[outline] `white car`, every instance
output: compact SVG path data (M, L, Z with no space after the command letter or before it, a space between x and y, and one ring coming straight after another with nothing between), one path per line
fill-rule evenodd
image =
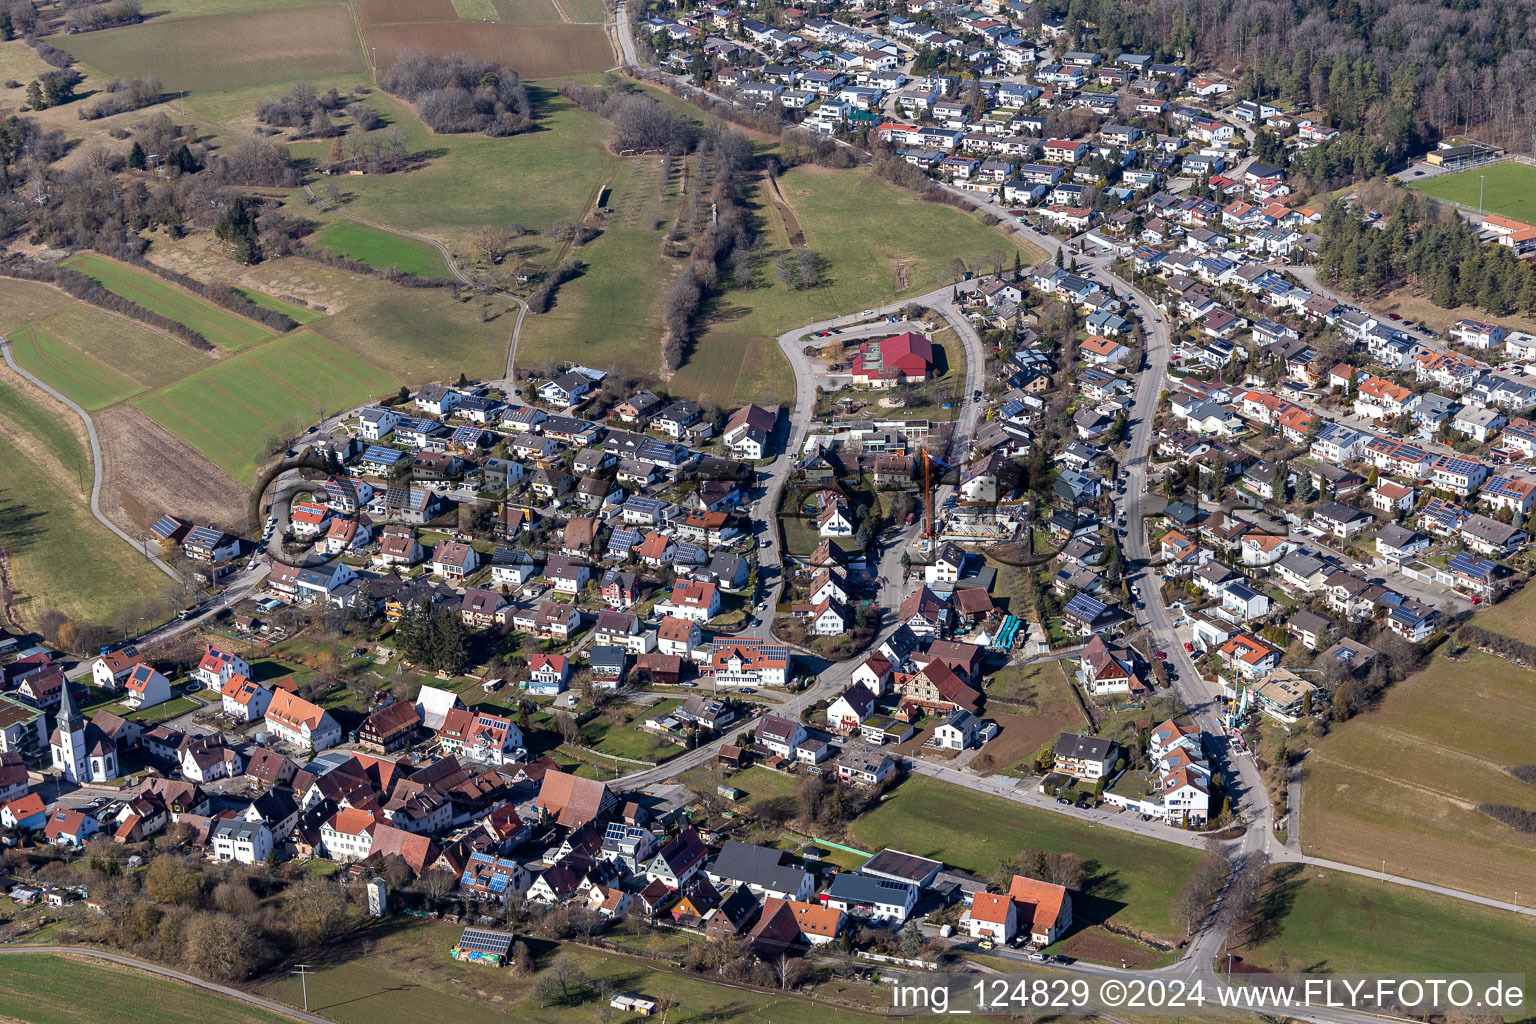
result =
M860 313L860 316L869 316L874 315L875 311L874 309L866 309Z

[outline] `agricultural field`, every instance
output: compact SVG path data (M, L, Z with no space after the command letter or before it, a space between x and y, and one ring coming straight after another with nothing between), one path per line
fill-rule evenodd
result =
M199 1024L217 1019L225 1024L291 1024L291 1018L140 971L80 958L46 954L7 955L0 971L0 1016L29 1024Z
M1506 767L1536 761L1536 672L1474 651L1457 661L1438 653L1426 669L1388 689L1378 709L1361 714L1314 743L1304 762L1301 839L1308 853L1376 869L1384 858L1388 872L1505 900L1536 867L1536 837L1516 831L1475 810L1481 802L1536 808L1536 788L1505 773ZM1528 639L1536 591L1528 590L1477 618L1478 625Z
M336 218L316 234L314 241L317 247L380 269L395 270L425 278L448 277L448 268L440 253L430 245L411 238L347 220Z
M213 345L227 351L236 351L274 336L271 329L217 306L150 273L92 253L73 256L65 262L67 266L93 278L113 292L201 333Z
M1275 969L1284 956L1290 970L1316 972L1516 972L1525 970L1536 942L1536 921L1506 912L1367 878L1296 865L1275 868L1245 945L1233 944L1233 951L1249 963Z
M395 389L397 378L374 364L351 356L342 348L309 330L302 330L226 360L137 400L134 405L243 483L251 484L262 449L273 439L287 436L330 413Z
M1024 666L1008 666L993 675L984 685L992 716L1000 726L999 736L988 744L984 753L992 755L988 766L996 770L1009 769L1030 758L1064 731L1078 731L1086 728L1083 715L1070 690L1071 685L1060 661Z
M1481 188L1483 210L1536 224L1536 168L1513 160L1420 180L1407 180L1409 186L1427 195L1473 209L1478 209Z
M600 25L554 23L535 26L472 22L374 26L365 30L367 45L376 47L379 66L388 67L402 50L410 46L434 54L463 52L513 67L525 78L536 79L596 72L611 68L616 61L608 35Z
M107 622L121 609L169 586L169 580L148 562L139 557L90 515L79 481L27 453L8 432L0 431L0 465L7 467L0 481L0 536L4 537L16 595L15 610L28 623L45 610L57 610L77 621ZM0 970L0 976L9 977L9 970Z
M511 24L555 24L564 21L553 0L490 0L499 20Z
M849 826L850 844L871 850L891 847L938 860L986 878L1006 859L1017 857L1024 848L1074 853L1083 858L1090 877L1085 896L1073 904L1081 914L1151 935L1169 937L1175 933L1173 898L1200 856L1195 850L1088 824L921 776L909 776L881 804Z
M103 452L103 483L100 501L103 513L130 533L147 530L166 509L176 508L183 517L237 531L248 529L248 490L195 449L127 402L93 414Z
M452 0L358 0L355 4L358 22L365 27L381 24L456 21L459 17Z
M570 360L623 375L656 376L661 364L659 304L667 278L658 275L673 270L659 255L663 231L614 228L571 254L586 265L583 275L560 286L549 312L525 318L519 342L518 365L535 368L550 360ZM655 267L656 275L636 272L640 267Z
M516 310L503 300L480 296L455 299L449 289L402 287L374 278L296 257L275 258L245 268L209 251L195 235L175 243L158 243L148 255L156 262L201 280L224 282L286 302L307 304L307 315L325 314L313 323L313 330L367 361L397 374L403 382L416 384L464 373L473 377L502 376Z
M96 409L175 379L212 361L212 356L128 318L91 306L45 284L11 280L0 296L0 333L7 337L19 364L88 409Z
M63 37L58 42L80 62L109 76L131 77L152 72L160 76L167 91L216 91L342 74L364 74L365 68L354 27L345 4L283 10L271 10L174 19L153 19L135 26ZM167 53L177 54L175 61L164 60Z
M405 173L345 178L338 182L343 191L345 210L367 219L435 237L448 244L463 263L467 252L458 248L478 226L519 224L537 232L556 220L574 221L590 209L599 187L612 179L621 161L605 147L606 123L552 92L536 85L529 87L538 115L538 130L499 140L477 135L433 135L407 104L378 90L366 98L385 122L403 132L408 150L432 154L423 166ZM322 143L298 143L291 147L296 157L322 158L329 147ZM523 245L535 245L541 240L529 237Z

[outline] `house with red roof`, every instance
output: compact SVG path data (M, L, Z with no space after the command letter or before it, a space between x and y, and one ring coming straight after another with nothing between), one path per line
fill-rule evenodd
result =
M197 668L191 673L192 677L210 689L221 691L233 675L251 676L251 670L249 664L239 656L208 644L205 648L205 653Z
M852 364L853 382L857 385L880 388L891 387L902 383L927 381L932 373L934 366L933 343L925 336L910 331L882 339L873 339L862 342Z

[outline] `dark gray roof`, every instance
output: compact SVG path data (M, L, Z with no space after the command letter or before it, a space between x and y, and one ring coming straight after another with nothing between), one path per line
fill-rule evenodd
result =
M870 875L897 879L920 885L930 882L943 867L943 863L898 850L884 849L873 855L859 868L860 872Z
M766 891L795 893L799 890L806 872L785 852L729 840L723 846L709 866L708 872L714 878L741 884L754 885Z
M1054 752L1057 756L1088 760L1104 761L1108 759L1114 747L1114 743L1107 739L1068 733L1061 733L1054 747Z

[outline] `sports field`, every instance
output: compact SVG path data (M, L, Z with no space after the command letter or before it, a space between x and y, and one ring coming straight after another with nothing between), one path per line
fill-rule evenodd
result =
M1385 859L1388 872L1505 900L1536 870L1536 838L1501 825L1476 810L1480 802L1536 807L1536 788L1505 773L1506 766L1536 762L1536 672L1475 651L1458 662L1438 654L1426 670L1390 688L1378 710L1364 713L1315 742L1304 763L1301 839L1310 853L1374 869ZM1536 591L1528 590L1473 620L1480 625L1527 639L1536 604Z
M1025 847L1082 856L1091 877L1085 898L1073 902L1080 911L1150 935L1171 936L1174 931L1173 898L1200 856L1195 850L1082 823L1070 818L966 790L922 776L910 776L876 808L850 825L851 844L870 851L890 847L938 860L985 878L1005 859L1016 858Z
M93 253L74 255L64 264L99 281L109 290L199 332L212 344L227 351L236 351L273 336L271 329L215 305L152 274Z
M271 438L288 436L329 413L393 389L398 384L396 376L354 356L312 331L303 330L223 361L136 401L137 407L243 483L252 483L257 459Z
M1417 181L1409 180L1409 186L1430 195L1475 210L1479 209L1480 191L1483 210L1536 224L1536 167L1511 161L1494 164Z
M319 7L146 21L138 25L59 38L58 43L79 61L110 76L160 75L167 90L209 91L343 74L364 74L365 68L353 24L344 4ZM166 54L176 54L176 60L166 60Z
M1368 878L1295 865L1277 867L1260 905L1258 941L1233 948L1247 962L1274 969L1284 954L1291 971L1328 972L1517 972L1526 970L1536 946L1536 920Z
M448 269L439 252L430 245L407 237L338 218L316 234L315 244L319 247L376 268L399 270L419 277L440 278L448 276Z
M293 1024L291 1018L132 969L46 954L7 955L0 966L0 1016L30 1024L203 1024L215 1019L225 1024Z

